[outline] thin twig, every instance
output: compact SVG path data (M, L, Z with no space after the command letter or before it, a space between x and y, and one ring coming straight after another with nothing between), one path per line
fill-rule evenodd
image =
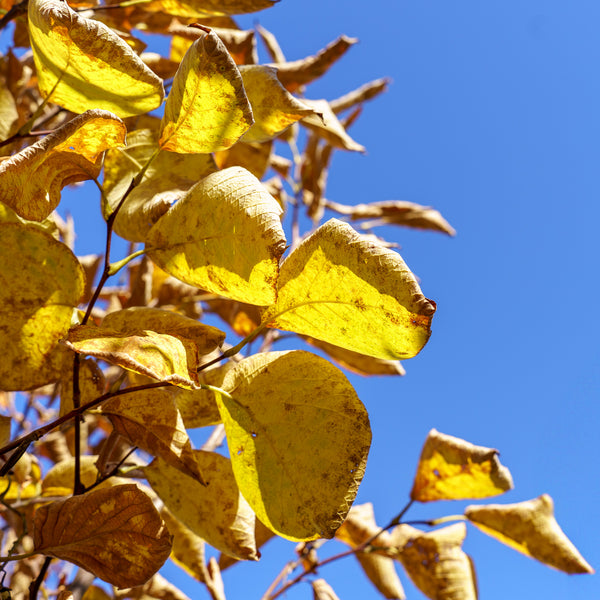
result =
M53 557L46 557L39 574L37 578L32 582L29 588L29 600L36 600L38 592L45 577Z

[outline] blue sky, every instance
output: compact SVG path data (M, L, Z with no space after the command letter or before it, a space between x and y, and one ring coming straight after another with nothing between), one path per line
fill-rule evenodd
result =
M370 413L374 437L368 468L357 502L373 501L378 520L383 524L405 504L422 444L430 427L501 451L501 460L512 471L516 489L492 502L516 502L548 493L554 498L557 521L591 564L600 568L598 445L600 371L597 267L600 173L599 3L593 2L462 0L451 2L389 0L353 1L284 0L271 9L239 20L245 26L257 21L275 33L290 61L311 54L342 33L361 39L324 79L308 87L307 98L334 98L369 80L387 75L394 80L387 94L368 104L350 134L367 148L368 155L335 153L326 196L336 202L354 203L398 199L435 206L457 230L457 237L387 228L384 235L402 245L401 254L420 280L424 293L438 303L431 340L419 356L405 363L406 378L351 379ZM464 547L475 560L482 600L513 598L588 600L600 594L597 576L568 576L534 562L471 529ZM265 547L263 563L238 565L224 574L228 600L259 598L286 560L293 558L293 543L273 542ZM380 598L352 559L322 569L342 600ZM426 518L461 512L467 503L438 503L412 508L408 518ZM192 598L208 597L202 588L173 567L167 570ZM80 227L80 252L100 251L91 234ZM307 585L299 585L285 597L290 600L313 597ZM409 598L424 597L400 574Z

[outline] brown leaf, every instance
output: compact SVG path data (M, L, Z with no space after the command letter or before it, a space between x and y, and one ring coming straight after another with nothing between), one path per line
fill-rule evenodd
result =
M453 500L475 498L483 498L501 494L513 488L513 483L509 470L500 463L497 450L471 444L461 439L440 433L433 428L429 433L422 450L410 498L422 502L441 500Z
M332 587L324 579L320 578L312 581L311 583L313 591L313 600L340 600L338 596L335 593Z
M535 499L514 504L498 505L468 506L465 510L465 516L476 526L485 533L514 549L545 564L570 574L594 573L594 569L590 566L564 533L556 521L554 515L554 505L551 497L545 494Z
M470 557L462 551L461 547L466 535L466 527L464 522L426 533L406 525L399 525L392 533L392 542L399 550L398 558L415 585L431 600L477 600L478 595L475 575Z
M44 505L36 510L34 524L34 548L36 552L71 562L118 587L129 587L145 583L162 565L168 557L171 547L170 535L149 497L134 484L97 489L82 495Z
M115 600L125 599L138 600L191 600L184 593L158 573L156 573L150 580L143 585L124 590L115 590L114 596Z
M214 153L214 159L219 169L225 169L234 166L239 166L244 168L254 175L257 179L261 179L269 166L273 144L272 142L258 143L252 143L238 142L229 149Z
M330 106L335 113L341 112L369 100L386 91L391 79L386 78L382 78L370 82L351 92L334 100L329 101Z
M275 65L278 69L278 76L283 85L291 92L295 91L300 87L311 82L326 73L333 63L337 61L348 49L358 41L357 39L348 37L343 35L330 44L324 49L315 55L307 57L303 59L291 62L277 63Z
M267 542L275 536L274 532L269 529L257 519L255 521L255 540L257 549L260 549ZM225 553L221 553L218 560L218 564L221 571L222 571L233 565L237 564L239 560Z
M182 417L177 407L174 390L168 389L149 389L110 399L101 406L102 413L108 416L117 432L124 436L132 445L140 448L154 456L159 456L176 468L200 481L203 479L194 456L192 446L188 437Z

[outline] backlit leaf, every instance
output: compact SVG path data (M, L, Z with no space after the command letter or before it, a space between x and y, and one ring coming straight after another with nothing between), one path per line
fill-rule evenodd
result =
M365 355L390 360L412 357L420 351L430 337L430 325L436 306L424 297L414 276L397 253L362 237L346 224L332 218L302 242L282 264L278 281L277 303L263 313L263 322L269 326L304 334Z
M126 129L124 123L116 116L106 111L92 110L76 117L41 140L23 150L0 164L0 200L12 208L23 218L38 221L45 219L59 204L62 189L67 185L86 180L98 175L102 165L102 154L106 149L124 144ZM13 193L16 189L20 190L19 194Z
M116 431L126 438L132 446L136 446L157 457L159 456L174 467L202 481L202 476L198 468L182 417L177 408L174 396L170 389L149 389L113 398L103 403L101 409L103 414L109 417Z
M70 458L55 464L47 473L42 482L42 496L48 497L61 496L70 496L73 494L75 458ZM87 455L80 457L80 469L79 473L81 482L86 488L91 486L96 483L99 473L96 466L97 456Z
M500 463L497 450L471 444L461 439L438 432L433 428L429 433L422 450L411 494L411 499L423 502L442 500L452 500L489 497L501 494L513 488L513 483L509 470Z
M96 357L149 377L181 386L194 388L198 381L197 372L200 357L213 351L220 346L224 338L224 332L173 312L143 307L136 307L108 314L100 327L93 325L76 326L70 330L66 345L77 352Z
M245 143L240 141L227 150L221 151L214 154L214 159L220 169L225 169L234 166L239 166L244 168L254 175L256 178L261 179L269 168L273 143Z
M591 567L564 533L556 521L554 515L554 505L551 497L546 494L534 499L513 504L496 505L468 506L465 510L465 516L482 531L514 549L545 564L570 574L594 573L594 569Z
M372 503L360 505L354 505L350 510L344 522L335 534L336 538L348 544L351 548L355 548L371 539L374 535L379 534L370 544L375 547L390 545L391 535L386 531L381 532L381 528L376 524ZM356 557L367 576L385 598L403 600L405 599L404 591L394 565L392 558L371 552L356 552Z
M121 117L145 113L160 106L164 93L162 82L142 61L127 43L101 22L82 17L65 3L58 0L32 0L29 4L29 31L41 95L71 112L80 113L92 108L106 109Z
M104 489L95 489L82 495L44 505L36 510L33 535L35 552L71 562L118 587L129 587L145 583L162 565L168 557L171 549L170 535L149 496L132 483Z
M147 10L153 10L183 17L197 17L233 15L256 12L272 6L276 3L277 0L155 0L146 6Z
M115 233L128 240L142 242L152 226L185 192L201 179L217 169L213 159L210 154L200 154L186 155L161 150L151 163L139 185L132 190L121 207L114 223ZM139 130L127 134L127 147L107 151L104 162L104 193L103 212L106 219L111 214L118 204L135 176L158 148L158 133L150 130Z
M281 133L294 122L314 113L314 110L290 94L283 86L277 77L277 69L271 66L261 65L246 65L239 68L247 95L251 105L254 118L254 123L242 138L244 142L264 142L272 139Z
M157 459L143 470L150 484L176 518L211 545L221 551L241 559L250 560L258 560L254 538L254 514L240 493L233 475L229 459L214 452L194 451L198 466L206 481L206 485L174 468L161 459Z
M20 224L2 223L0 227L0 280L2 284L0 288L0 345L3 353L0 365L0 390L20 390L36 388L59 378L66 351L57 347L57 342L65 336L70 326L74 307L78 304L84 289L83 271L75 256L66 246L40 230Z
M3 500L10 503L15 501L38 497L41 492L41 483L42 477L40 465L36 457L29 453L25 453L12 468L10 475L0 477L0 494Z
M166 102L164 116L161 123L159 146L165 150L183 153L208 153L229 148L249 129L253 122L252 112L239 71L223 43L214 32L208 28L200 27L205 33L188 50L175 76L172 87Z
M462 544L466 535L466 527L464 523L460 523L427 533L406 525L399 525L392 533L393 544L399 548L398 559L402 564L413 583L431 600L477 600L478 595L475 575L471 558L462 551Z
M274 198L267 193L257 179L241 167L233 167L210 175L189 190L152 228L146 240L148 254L161 268L185 283L240 301L263 306L274 303L279 260L284 251L286 242L280 220L281 208Z
M348 512L363 476L371 438L371 434L367 412L344 375L326 360L307 352L296 351L258 354L243 360L225 376L223 387L233 399L218 394L217 400L225 428L234 472L240 489L261 521L282 537L298 541L332 537Z

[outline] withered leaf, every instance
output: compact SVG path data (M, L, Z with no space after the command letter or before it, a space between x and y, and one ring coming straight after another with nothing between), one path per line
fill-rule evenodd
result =
M34 551L72 562L102 579L119 587L129 587L145 583L162 565L168 557L171 549L170 534L150 498L133 483L104 489L96 489L81 495L43 505L36 510L34 522Z

